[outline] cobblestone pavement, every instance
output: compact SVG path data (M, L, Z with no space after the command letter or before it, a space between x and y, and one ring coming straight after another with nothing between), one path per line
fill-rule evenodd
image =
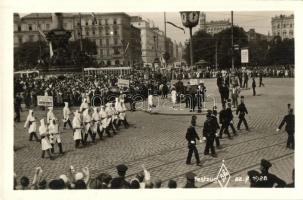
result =
M114 176L116 175L115 165L125 163L129 168L126 175L130 179L141 170L141 164L145 164L146 168L151 172L152 179L158 178L163 180L166 186L169 179L176 179L180 188L185 184L184 174L190 171L194 172L200 177L216 178L224 158L228 171L232 175L229 186L240 187L247 187L249 183L234 181L235 177L240 176L245 177L248 170L258 168L260 160L264 158L273 161L273 166L271 171L281 177L287 182L291 182L291 172L294 166L294 152L286 148L286 135L284 131L276 132L275 130L282 119L283 115L287 113L287 103L294 104L294 79L264 79L265 87L257 88L257 96L253 97L251 90L243 90L240 95L244 95L249 114L246 118L252 131L241 130L238 136L232 140L224 139L221 142L224 148L217 150L218 158L214 158L202 155L205 144L198 144L198 150L204 166L200 167L185 164L187 152L187 143L185 139L185 133L191 117L186 115L155 115L140 111L134 112L128 112L128 121L132 124L129 129L121 129L118 135L80 149L75 149L71 129L62 131L63 147L66 153L62 156L56 154L56 158L53 162L48 159L41 159L40 143L28 141L28 133L22 128L28 112L23 112L21 116L22 122L15 124L14 141L14 171L19 176L25 175L32 179L34 172L34 167L40 166L44 169L44 178L49 179L56 178L63 173L67 173L71 164L78 170L88 165L93 178L102 172L107 172ZM205 80L208 91L212 91L218 100L219 95L214 80ZM198 115L197 132L202 135L202 126L205 119L205 115ZM197 187L221 187L217 184L206 181L197 182ZM39 119L46 116L46 111L37 110L36 115ZM62 124L62 109L54 109ZM234 122L238 122L237 116Z

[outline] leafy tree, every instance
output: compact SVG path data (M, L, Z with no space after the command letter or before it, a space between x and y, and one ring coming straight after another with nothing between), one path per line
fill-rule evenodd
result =
M73 41L69 42L69 51L71 52L71 56L74 64L95 64L96 62L92 55L97 55L97 49L96 44L92 41L86 38L84 39L82 39L82 53L81 51L80 44L80 40Z
M294 64L294 39L286 39L282 40L279 36L277 36L273 38L273 39L270 43L268 52L267 53L266 58L267 64Z

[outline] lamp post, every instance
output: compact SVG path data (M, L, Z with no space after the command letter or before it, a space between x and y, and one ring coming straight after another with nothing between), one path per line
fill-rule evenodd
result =
M199 16L200 12L198 11L181 11L180 13L182 21L183 26L189 28L190 32L190 63L192 67L193 65L194 60L193 57L193 53L192 36L192 28L196 26L198 24Z

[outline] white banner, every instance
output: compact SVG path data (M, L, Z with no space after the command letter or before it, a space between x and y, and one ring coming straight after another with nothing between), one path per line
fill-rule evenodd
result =
M53 97L51 96L37 96L37 104L38 106L53 107Z
M241 63L249 63L249 53L248 49L241 49Z
M118 79L118 87L129 87L129 80L123 79Z

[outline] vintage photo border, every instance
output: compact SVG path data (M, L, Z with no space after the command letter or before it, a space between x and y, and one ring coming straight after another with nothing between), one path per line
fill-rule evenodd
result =
M22 1L14 0L2 0L0 3L0 20L1 24L0 33L0 70L1 68L0 79L1 94L0 101L0 127L1 131L0 136L0 175L1 179L0 188L0 199L81 199L158 199L269 199L302 199L303 178L303 145L303 136L302 134L303 126L301 122L303 110L303 93L302 91L303 81L300 76L303 75L303 30L302 26L303 16L303 1L265 1L249 0L225 1L208 1L188 0L184 1L160 0L143 1L129 0L113 0L109 1L93 0L78 1L74 0L54 0L50 1L34 0L26 0ZM202 11L279 11L285 10L294 11L295 19L295 102L295 113L297 116L296 131L297 133L295 137L297 142L295 155L296 183L295 189L262 189L240 188L223 188L184 189L168 190L170 189L153 190L92 190L78 191L74 190L58 191L53 191L49 190L45 191L34 190L30 191L13 191L13 137L14 131L13 114L13 12L19 12L23 13L36 12L115 12L121 11L126 12L177 12L181 10L197 10Z

